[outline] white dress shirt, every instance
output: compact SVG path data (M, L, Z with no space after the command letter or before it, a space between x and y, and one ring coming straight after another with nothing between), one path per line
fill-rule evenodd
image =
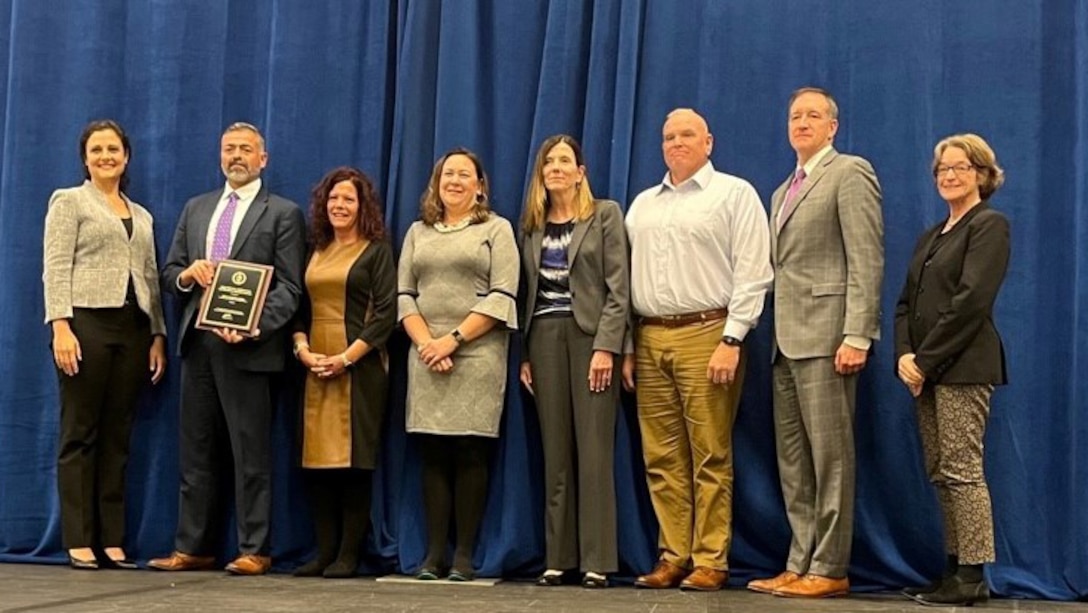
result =
M259 193L262 185L261 178L257 179L236 189L227 182L210 220L206 235L204 257L208 258L210 256L218 223L226 207L231 193L237 193L239 199L235 211L230 230L231 245L233 249L234 240L248 209ZM176 287L181 291L191 291L194 285L182 286L180 274L176 281Z
M644 316L676 315L725 308L729 310L723 334L741 339L756 325L763 309L765 296L773 281L773 272L770 261L770 238L767 216L756 190L744 179L715 171L709 160L695 175L678 185L673 185L668 173L662 183L644 191L635 198L626 217L626 226L631 246L632 300L636 314Z
M218 223L226 207L231 193L237 193L238 201L230 229L231 245L233 247L234 240L249 207L258 195L262 185L261 178L257 179L236 189L231 187L228 182L224 190L211 218L207 233L205 247L205 257L210 256Z

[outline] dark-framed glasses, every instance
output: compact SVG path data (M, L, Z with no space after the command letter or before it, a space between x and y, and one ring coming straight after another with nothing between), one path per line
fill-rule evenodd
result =
M934 172L934 177L940 177L946 175L950 170L957 176L964 176L976 167L971 164L967 163L961 163L953 165L941 165L937 166Z

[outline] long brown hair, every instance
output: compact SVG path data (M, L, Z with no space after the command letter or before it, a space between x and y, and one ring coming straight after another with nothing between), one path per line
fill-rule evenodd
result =
M563 133L546 139L538 150L526 194L522 219L522 228L526 233L544 228L549 203L549 195L544 183L544 172L545 158L552 148L561 143L568 144L574 153L576 165L584 168L585 164L580 144L572 137ZM594 198L588 180L588 176L584 176L577 186L577 208L574 219L581 221L588 219L594 212Z
M379 196L369 178L359 170L351 167L338 167L328 172L312 190L310 207L311 215L310 240L315 249L320 250L328 246L334 238L334 231L328 217L328 197L334 186L343 181L350 181L356 189L359 205L356 223L356 231L361 238L373 241L381 240L387 235L383 222Z
M444 212L444 206L439 196L439 185L444 164L452 156L461 155L467 157L474 165L479 185L479 195L474 202L470 218L470 224L482 223L488 220L491 214L489 203L489 182L481 160L474 152L462 147L450 150L438 159L434 167L428 186L421 199L421 211L420 218L426 225L431 226L443 220Z

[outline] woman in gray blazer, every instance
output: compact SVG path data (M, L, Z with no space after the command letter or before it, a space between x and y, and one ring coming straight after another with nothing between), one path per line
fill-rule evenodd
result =
M564 573L580 567L583 587L607 587L607 574L617 571L616 516L613 471L614 438L619 375L615 357L622 354L629 308L628 248L621 209L615 201L593 199L580 146L571 136L557 135L545 140L538 152L524 205L521 242L523 279L520 305L523 316L521 382L535 396L544 449L545 471L546 570L536 581L541 586L561 585Z
M86 179L82 185L53 192L45 219L43 277L46 323L52 327L52 353L58 373L61 407L57 473L61 507L62 537L72 567L84 570L102 567L137 568L124 552L124 480L135 401L147 379L156 384L165 370L165 328L161 305L151 214L123 194L131 148L124 130L113 120L92 121L82 132L79 146Z
M983 564L995 561L994 532L991 502L983 468L983 439L994 386L1007 383L1004 349L993 319L994 304L1006 273L1010 251L1009 224L1005 216L988 206L987 199L1003 184L1004 176L989 145L978 135L964 134L947 137L936 145L932 166L938 192L949 208L949 216L923 234L915 249L895 315L895 340L898 375L915 399L927 472L937 491L944 526L947 567L943 577L925 587L905 589L903 594L925 605L968 605L987 599L989 594L983 575Z

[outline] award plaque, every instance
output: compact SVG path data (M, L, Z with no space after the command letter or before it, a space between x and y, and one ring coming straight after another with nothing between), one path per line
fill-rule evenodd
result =
M274 270L272 266L233 260L223 260L218 263L211 285L205 289L195 328L208 330L228 328L248 337L255 336Z

